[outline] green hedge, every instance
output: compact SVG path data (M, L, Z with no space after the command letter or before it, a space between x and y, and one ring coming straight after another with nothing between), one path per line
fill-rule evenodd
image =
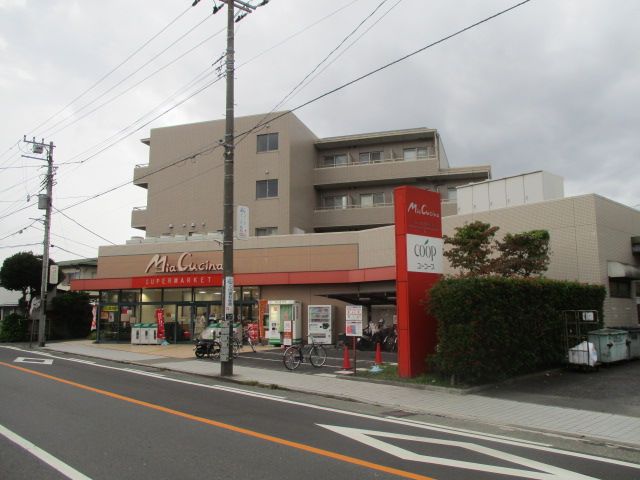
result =
M565 354L563 337L564 329L560 312L564 310L597 310L601 320L604 297L606 293L604 287L543 279L530 279L494 277L475 277L471 278L446 278L437 283L430 292L428 307L438 322L438 352L428 360L433 370L461 382L473 384L499 380L557 365L563 360Z
M29 323L23 316L13 313L6 316L0 325L0 342L19 342L28 340Z

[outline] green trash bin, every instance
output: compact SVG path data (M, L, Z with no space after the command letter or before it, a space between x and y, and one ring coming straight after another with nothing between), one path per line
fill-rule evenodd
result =
M629 349L629 359L640 358L640 326L623 326L621 327L612 327L612 328L624 331L626 331L628 336L627 341Z
M598 361L601 363L611 363L629 359L629 351L627 343L627 331L609 328L602 328L604 329L595 330L588 333L588 341L594 344L598 354Z
M131 344L140 344L142 339L142 323L134 323L133 325L132 323L131 336Z

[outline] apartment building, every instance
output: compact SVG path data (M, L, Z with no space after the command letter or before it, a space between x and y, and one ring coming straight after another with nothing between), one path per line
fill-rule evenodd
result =
M450 167L440 136L436 129L420 128L318 139L293 113L280 112L268 115L257 115L237 118L235 123L236 141L234 167L234 204L250 207L251 236L359 230L393 224L393 188L402 185L411 185L440 192L444 214L456 214L455 192L457 186L490 178L490 166ZM222 231L224 120L153 129L149 138L142 141L150 147L148 164L136 166L134 173L134 184L147 190L147 205L132 210L131 226L145 232L147 237L170 236L186 237Z
M250 238L234 243L235 318L267 326L271 305L300 305L303 334L307 334L308 310L321 305L332 309L333 334L343 330L347 305L363 305L368 320L393 322L396 314L397 264L396 260L393 195L395 187L409 185L438 192L441 200L442 230L453 236L455 228L478 219L500 227L501 234L543 228L551 234L551 263L546 277L600 284L608 289L603 318L607 326L637 325L640 317L640 212L593 194L565 199L561 178L541 171L490 181L490 167L450 167L438 130L421 128L318 139L295 115L275 113L267 117L258 115L236 119L234 204L250 207ZM164 316L170 341L185 341L197 334L196 319L222 316L222 255L223 155L224 120L154 129L144 143L149 145L149 164L135 167L134 183L147 190L147 206L132 211L132 225L146 233L121 245L100 247L96 278L71 281L71 289L99 291L99 329L102 340L127 340L135 322L154 322L160 311ZM445 262L444 274L454 273Z

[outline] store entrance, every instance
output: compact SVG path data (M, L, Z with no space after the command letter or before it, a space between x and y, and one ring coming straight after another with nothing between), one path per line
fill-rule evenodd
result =
M194 305L190 302L180 302L175 304L165 305L163 309L164 310L165 330L165 339L171 343L190 342L193 337L195 319L194 314Z

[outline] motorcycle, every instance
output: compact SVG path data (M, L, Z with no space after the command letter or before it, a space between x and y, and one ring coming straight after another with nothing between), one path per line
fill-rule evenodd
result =
M196 358L204 358L205 356L211 358L218 358L220 355L220 344L215 340L197 339L195 343L194 350Z

